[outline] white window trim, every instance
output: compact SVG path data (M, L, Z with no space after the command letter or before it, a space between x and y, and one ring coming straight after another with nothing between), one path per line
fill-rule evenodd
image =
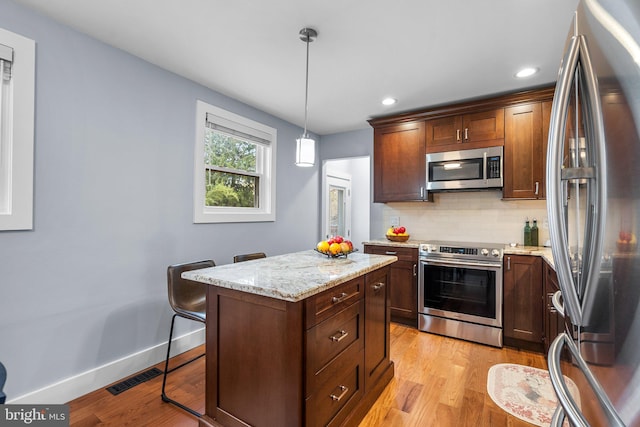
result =
M8 213L0 213L0 230L33 230L33 179L34 157L34 113L35 91L35 41L0 28L0 43L13 48L14 52L14 60L12 64L12 93L10 93L12 108L11 117L9 125L10 176L8 185L6 189L9 193L10 207Z
M194 154L194 223L260 222L275 221L276 183L276 154L277 130L265 125L198 100L196 104L196 134ZM260 188L260 208L217 207L206 207L204 203L205 199L204 159L205 122L208 114L224 119L227 123L235 123L245 130L252 129L263 138L266 136L270 142L268 150L270 154L264 160L265 171Z

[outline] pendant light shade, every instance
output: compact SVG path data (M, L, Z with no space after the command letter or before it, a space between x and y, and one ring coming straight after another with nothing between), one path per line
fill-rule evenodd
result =
M306 70L305 93L305 111L304 132L296 141L296 165L302 167L312 167L315 163L315 140L309 137L307 130L308 102L308 89L309 85L308 81L309 69L309 43L315 40L317 36L317 31L310 28L303 28L299 33L300 39L306 43Z
M314 166L315 160L315 140L308 137L301 136L300 138L296 139L296 165L302 167L310 167Z

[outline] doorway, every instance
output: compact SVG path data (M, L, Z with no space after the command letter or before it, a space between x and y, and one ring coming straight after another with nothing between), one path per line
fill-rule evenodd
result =
M352 241L354 245L359 251L363 251L362 241L369 241L370 213L370 193L371 189L370 166L370 159L368 156L342 159L331 159L323 162L322 177L322 214L321 239L325 239L329 236L340 235Z

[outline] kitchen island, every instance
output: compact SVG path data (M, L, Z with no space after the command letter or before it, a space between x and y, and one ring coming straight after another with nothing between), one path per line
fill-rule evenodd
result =
M330 258L314 251L304 251L295 253L182 273L184 278L207 284L206 379L205 415L200 419L200 426L284 426L357 425L394 375L394 366L389 357L389 267L397 258L392 256L352 253L346 258Z

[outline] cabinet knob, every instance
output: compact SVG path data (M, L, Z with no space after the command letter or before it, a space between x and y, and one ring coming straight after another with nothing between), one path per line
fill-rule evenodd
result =
M460 141L460 129L457 129L456 132L456 141Z
M385 284L381 282L377 282L372 286L374 291L376 292L380 290L384 285Z
M349 335L349 333L348 332L344 330L340 330L335 334L329 337L330 340L334 342L339 342Z
M465 140L468 140L469 139L468 134L468 128L465 128Z
M343 301L350 295L344 292L337 296L332 297L332 303L338 303Z
M538 195L539 195L539 182L535 182L535 193L533 194Z

